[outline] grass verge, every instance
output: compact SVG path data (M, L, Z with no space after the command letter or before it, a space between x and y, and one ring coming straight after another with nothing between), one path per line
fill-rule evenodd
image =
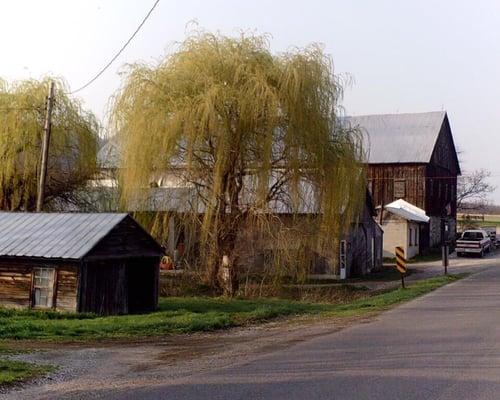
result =
M8 385L18 383L41 376L54 370L54 367L48 366L42 366L30 363L22 362L21 361L5 360L0 359L0 386Z
M335 306L335 310L331 313L336 316L345 316L362 315L371 312L378 312L386 310L396 305L413 299L430 292L449 283L452 283L471 274L466 273L443 276L422 280L411 284L405 289L400 288L391 290L378 295L372 296L364 299L360 299L348 304L340 305Z
M64 341L73 341L134 338L201 331L210 331L260 322L283 316L300 315L327 315L332 316L359 315L369 312L384 310L396 304L412 299L463 277L461 274L433 278L412 283L406 290L396 289L380 294L363 297L343 304L309 303L277 299L264 299L252 300L198 297L161 298L158 311L147 314L101 317L89 314L71 314L26 310L0 309L0 339Z

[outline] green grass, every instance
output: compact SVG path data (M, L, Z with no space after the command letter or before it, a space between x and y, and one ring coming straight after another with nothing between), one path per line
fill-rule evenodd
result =
M442 276L419 281L410 285L405 289L400 288L367 298L358 300L344 305L340 305L336 306L332 314L338 316L353 315L361 315L370 312L378 312L386 310L400 303L408 301L432 291L449 283L451 283L470 275L466 273L461 274Z
M54 367L48 366L42 366L30 363L22 362L21 361L5 360L0 359L0 386L17 383L41 376L54 370Z
M399 289L342 304L310 303L276 299L268 299L250 300L200 297L166 298L161 299L158 311L147 314L101 317L89 314L73 314L24 310L25 311L0 309L0 339L67 341L93 340L123 338L132 338L201 331L210 331L256 323L279 317L305 314L338 316L359 314L382 310L392 305L406 301L463 277L463 275L433 278L415 283L405 290Z

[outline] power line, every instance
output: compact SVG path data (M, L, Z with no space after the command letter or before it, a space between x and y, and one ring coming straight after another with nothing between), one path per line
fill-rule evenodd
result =
M73 91L67 94L74 94L88 87L100 77L111 65L121 54L134 38L148 19L158 4L159 4L160 0L156 0L152 7L137 28L134 32L121 48L109 62L89 81L84 85L77 89Z
M34 107L6 107L4 108L0 107L0 111L34 111L34 110L38 111L44 108L42 107L44 106L36 107L32 106Z

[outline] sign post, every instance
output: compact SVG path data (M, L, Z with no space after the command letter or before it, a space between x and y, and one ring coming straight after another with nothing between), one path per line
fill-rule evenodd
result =
M442 262L444 269L444 274L447 275L449 263L449 249L447 243L445 243L442 247Z
M346 240L341 240L340 243L340 252L339 256L340 262L340 279L345 281L346 277L346 269L347 265L346 261L347 261L346 257L347 249L347 244Z
M404 250L402 246L398 246L395 248L396 260L396 267L398 271L399 271L401 275L401 280L403 290L405 288L404 275L406 274L407 270L407 261L405 258Z

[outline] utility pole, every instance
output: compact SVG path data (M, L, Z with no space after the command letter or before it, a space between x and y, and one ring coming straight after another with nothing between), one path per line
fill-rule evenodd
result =
M51 81L49 86L49 90L47 100L47 106L45 122L44 129L44 134L42 144L41 167L40 172L36 206L36 211L41 212L43 208L46 180L48 161L49 148L50 142L51 126L52 112L54 100L54 91L55 85L53 81Z

